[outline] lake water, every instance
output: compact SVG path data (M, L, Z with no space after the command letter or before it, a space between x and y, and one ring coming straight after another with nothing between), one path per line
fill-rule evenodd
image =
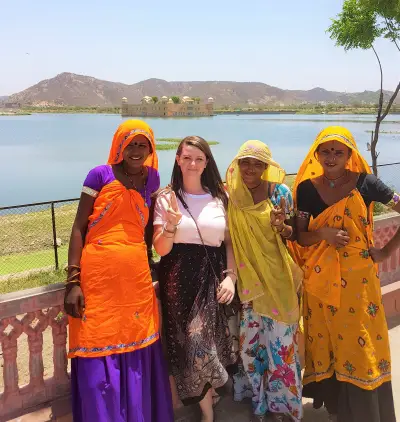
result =
M51 200L74 198L79 196L82 182L90 169L106 161L113 135L122 118L117 115L69 114L38 114L27 116L0 116L0 206L13 205ZM331 124L339 124L345 126L352 131L362 152L370 163L370 157L365 145L371 137L367 132L374 128L374 116L356 115L337 116L315 115L310 116L292 115L235 115L204 118L169 119L153 118L145 119L153 128L156 137L184 137L190 135L199 135L208 140L215 140L221 143L212 149L222 176L241 144L248 139L258 139L268 144L272 151L274 159L282 165L288 173L296 172L311 144L320 130ZM385 131L398 132L397 134L382 134L378 146L380 163L391 163L400 160L400 115L386 118L394 123L384 123L381 129ZM175 155L175 151L159 151L160 172L163 185L169 181ZM382 169L381 175L384 180L398 187L400 178L400 166L393 166Z

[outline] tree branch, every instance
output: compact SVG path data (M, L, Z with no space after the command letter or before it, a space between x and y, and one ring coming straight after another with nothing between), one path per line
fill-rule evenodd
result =
M400 47L396 40L397 39L393 39L393 41L395 45L399 51L400 53Z
M385 111L380 118L380 121L383 121L390 111L391 108L397 96L400 91L400 81L395 91L391 97L385 110Z
M379 65L380 71L380 94L378 108L378 121L381 117L383 106L383 71L381 62L376 50L375 49L373 45L371 45L371 47L377 59Z
M391 25L391 21L390 23L386 17L385 20L386 24L390 31L392 31L394 34L394 29L392 23ZM392 40L395 45L399 51L400 53L400 48L399 44L398 44L396 39L394 35L392 39Z

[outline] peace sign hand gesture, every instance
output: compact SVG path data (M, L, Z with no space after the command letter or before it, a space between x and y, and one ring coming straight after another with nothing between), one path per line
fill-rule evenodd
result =
M170 197L166 199L168 206L166 218L168 224L175 227L179 225L181 221L182 217L182 213L180 212L175 192L171 190L170 193Z
M286 219L286 201L284 197L281 197L279 206L274 206L270 213L271 225L279 232L283 230L285 221Z

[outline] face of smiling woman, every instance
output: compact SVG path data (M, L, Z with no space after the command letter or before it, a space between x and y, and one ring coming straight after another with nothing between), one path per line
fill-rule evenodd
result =
M146 160L150 153L150 145L148 140L145 136L140 134L134 137L132 141L127 145L123 152L123 157L124 165L133 173L141 168Z
M346 166L351 154L349 148L342 143L338 141L330 141L320 145L316 153L319 161L323 168L324 174L328 177L333 179L341 176L345 171Z
M239 160L239 167L241 176L244 182L248 188L252 188L260 184L262 175L266 169L267 165L261 161L254 158L247 157Z

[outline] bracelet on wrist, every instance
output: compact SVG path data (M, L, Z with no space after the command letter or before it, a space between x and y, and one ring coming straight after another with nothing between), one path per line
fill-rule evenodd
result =
M166 222L165 224L164 222L163 231L171 234L175 234L177 230L175 227L174 230L168 230L167 225L168 224L170 224Z
M236 271L235 271L232 269L226 269L228 270L224 270L223 273L224 274L232 274L237 277L237 275Z
M74 283L74 284L82 282L81 281L79 277L80 273L80 272L78 273L73 275L67 278L65 281L66 284Z
M166 230L163 228L161 233L163 237L170 239L173 239L175 236L175 232L171 232L167 230ZM168 234L170 235L167 235Z
M182 218L181 216L181 218L177 224L172 223L169 221L166 222L166 224L170 224L170 225L175 227L175 228L179 226L181 224Z

